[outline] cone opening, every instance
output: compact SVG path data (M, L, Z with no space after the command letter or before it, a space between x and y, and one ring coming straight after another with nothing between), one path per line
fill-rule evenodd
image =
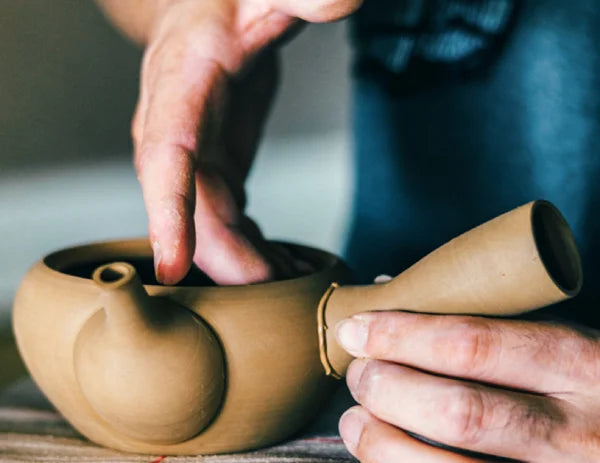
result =
M579 292L582 284L582 273L580 257L571 231L565 219L555 206L545 201L538 201L532 208L532 224L534 237L539 254L549 275L557 286L567 295L573 296Z

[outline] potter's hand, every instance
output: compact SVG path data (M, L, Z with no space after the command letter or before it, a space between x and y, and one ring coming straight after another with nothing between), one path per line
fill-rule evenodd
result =
M285 273L289 264L281 253L267 244L256 226L243 212L244 200L243 183L250 167L276 82L276 57L273 51L263 52L301 21L329 21L348 15L359 6L361 0L128 0L98 0L115 22L133 38L147 45L142 67L140 95L132 129L135 148L135 164L142 187L149 219L149 232L154 250L157 278L166 284L174 284L185 275L193 261L219 284L237 284L268 280L279 272Z
M347 371L347 382L351 392L360 405L347 411L340 420L340 432L349 450L363 462L456 462L485 461L431 446L410 436L407 431L456 448L531 462L600 462L600 332L584 333L560 324L457 316L439 316L400 312L373 312L342 321L337 328L338 339L349 353L363 359L354 360Z

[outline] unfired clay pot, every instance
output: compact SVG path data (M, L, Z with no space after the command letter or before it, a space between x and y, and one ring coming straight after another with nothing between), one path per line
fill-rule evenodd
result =
M582 279L579 257L567 223L551 204L541 201L530 203L459 236L430 254L390 282L371 286L345 286L349 274L340 260L329 253L288 243L289 251L316 265L316 273L290 280L245 286L215 287L193 271L178 287L157 286L152 273L151 250L146 240L108 242L66 249L47 256L30 270L18 291L14 311L14 328L20 352L38 386L75 428L94 442L121 450L159 454L189 454L233 452L269 445L290 436L316 414L337 379L343 376L351 358L336 343L332 327L339 321L361 311L399 309L437 313L512 315L551 304L578 293Z

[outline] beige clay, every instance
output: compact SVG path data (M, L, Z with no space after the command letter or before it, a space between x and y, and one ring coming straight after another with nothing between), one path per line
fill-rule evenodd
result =
M386 284L366 286L344 286L350 277L341 261L328 253L290 244L287 249L316 265L318 272L291 280L237 287L213 287L188 282L174 287L156 286L143 268L144 283L129 262L150 261L151 250L146 240L109 242L71 248L49 255L30 270L19 289L14 308L14 328L20 352L38 386L79 432L97 443L122 450L160 454L189 454L233 452L269 445L292 435L318 411L338 377L343 375L351 359L336 343L332 328L338 321L361 311L399 309L437 313L513 315L551 304L577 294L582 280L579 256L569 229L559 212L550 203L539 201L522 206L450 241Z

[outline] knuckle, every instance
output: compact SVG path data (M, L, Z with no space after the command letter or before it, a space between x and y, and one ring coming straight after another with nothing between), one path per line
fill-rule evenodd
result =
M561 378L565 388L578 390L585 389L589 386L595 387L600 380L600 341L593 332L588 334L573 327L550 325L551 326L541 325L540 329L531 338L534 349L532 357L536 363L551 365L554 369L557 378Z
M170 65L177 69L184 67L192 69L196 68L196 65L203 66L210 65L224 72L225 70L236 71L240 69L244 61L244 53L242 47L233 47L221 48L220 54L216 54L210 50L214 47L207 46L207 39L213 45L217 45L209 38L213 35L207 35L207 27L190 27L189 29L182 31L175 41L175 44L168 45L168 56L162 60L166 65ZM221 32L214 31L216 35L214 37L221 36Z
M446 421L445 426L447 434L447 439L450 444L459 446L468 445L472 445L476 443L483 429L486 410L484 398L482 392L476 389L471 389L462 387L457 391L445 395L440 401L437 408L440 415Z
M195 27L190 28L181 32L175 43L169 46L169 52L172 56L163 58L163 63L178 67L183 65L193 63L206 57L207 53L204 45L207 40L206 32L203 28Z
M505 429L506 434L513 434L518 433L520 441L532 449L538 449L549 448L558 449L562 440L562 436L569 435L568 439L572 440L574 436L567 417L559 403L547 398L530 398L524 401L520 400L515 402L514 398L506 400L499 404L494 423L490 423L490 427L497 428L501 427Z
M600 346L598 343L594 343L587 354L587 358L581 362L573 362L578 364L579 374L588 380L589 384L596 385L600 382Z
M555 424L558 422L564 422L564 418L562 412L547 404L543 405L535 402L525 405L520 405L513 407L510 411L510 421L521 429L525 430L523 435L527 444L532 444L552 442L559 438L559 434Z
M600 461L600 432L593 427L582 431L580 427L569 425L554 430L549 441L550 445L561 455L568 455L573 459L580 457L582 461Z
M497 349L497 338L493 330L488 323L475 319L471 319L463 322L452 329L448 339L442 342L440 347L445 349L444 356L449 358L449 360L457 371L464 372L477 376L482 374L487 370L494 368L493 362L495 350Z
M579 334L575 335L571 333L564 336L558 344L559 348L558 358L562 360L566 376L572 379L575 383L587 385L596 385L600 379L600 345L597 340L586 339Z

